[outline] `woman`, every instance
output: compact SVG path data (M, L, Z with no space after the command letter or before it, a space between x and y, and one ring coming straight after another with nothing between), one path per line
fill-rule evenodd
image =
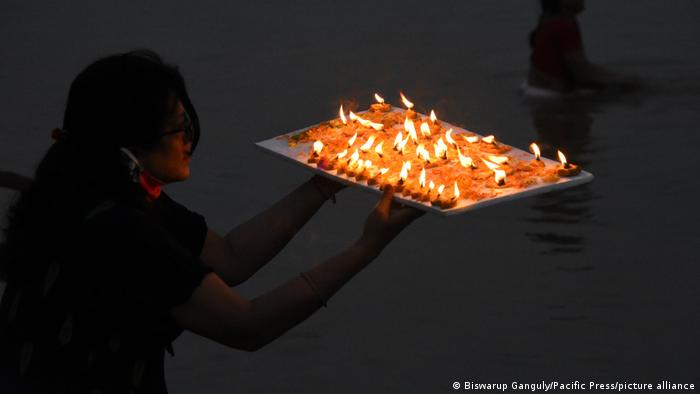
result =
M352 277L373 260L399 232L422 213L411 208L394 206L391 189L386 190L376 208L368 216L361 236L344 251L251 301L229 288L245 281L278 253L329 197L342 188L340 184L315 176L268 209L222 236L207 228L204 218L170 199L160 186L188 179L191 159L199 138L199 120L179 72L150 51L136 51L100 59L81 72L70 87L62 131L39 165L35 178L10 211L0 274L8 282L0 309L0 385L3 393L26 392L131 392L164 393L163 359L166 349L172 354L171 342L186 329L230 347L250 351L257 350L313 314Z
M624 77L589 62L585 54L581 35L576 16L584 10L584 0L540 0L542 12L537 26L530 36L531 56L530 68L527 81L522 88L524 94L551 96L569 93L582 90L618 89L627 90L635 88L639 83L635 79Z

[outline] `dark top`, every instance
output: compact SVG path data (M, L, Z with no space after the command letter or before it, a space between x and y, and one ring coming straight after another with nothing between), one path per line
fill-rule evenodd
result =
M569 77L566 67L565 60L565 55L570 52L583 49L583 45L579 28L576 19L572 17L562 17L543 21L535 32L532 51L531 60L535 68L546 74L559 79L565 79Z
M38 264L35 273L19 284L9 280L0 307L0 392L5 393L25 392L78 393L167 393L163 371L164 351L172 352L171 342L184 331L176 323L169 312L172 307L185 303L210 269L199 259L208 230L203 216L188 210L162 193L148 208L138 209L123 203L106 201L90 211L63 255L45 264Z

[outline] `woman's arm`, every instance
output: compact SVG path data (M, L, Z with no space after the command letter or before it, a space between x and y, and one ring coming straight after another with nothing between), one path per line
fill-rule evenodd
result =
M391 188L384 193L381 201L367 219L362 237L341 253L313 267L305 273L311 279L312 284L299 275L282 285L250 301L246 299L229 287L215 274L208 274L186 303L171 310L175 320L184 328L233 348L254 351L275 339L310 316L346 283L373 260L394 237L415 219L425 213L408 207L400 207L392 202L393 193Z
M271 207L233 229L223 237L209 229L201 256L202 260L209 265L231 286L244 282L274 257L318 210L328 198L344 187L342 184L317 175L294 190Z

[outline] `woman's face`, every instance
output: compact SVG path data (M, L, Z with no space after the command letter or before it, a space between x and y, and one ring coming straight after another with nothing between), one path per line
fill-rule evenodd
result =
M168 134L161 137L159 144L152 150L142 152L136 155L142 166L153 176L166 183L178 182L186 180L190 174L190 170L189 166L191 159L192 141L187 139L185 129L187 125L187 120L185 114L185 110L180 100L177 100L176 106L172 116L166 121L162 132ZM172 134L171 132L180 130Z

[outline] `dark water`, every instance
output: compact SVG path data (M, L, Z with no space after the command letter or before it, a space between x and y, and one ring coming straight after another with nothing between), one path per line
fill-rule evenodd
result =
M309 2L302 5L278 2L237 3L162 1L119 6L90 2L38 5L9 0L0 14L0 168L29 173L50 143L49 131L59 124L68 85L79 70L97 56L135 47L151 47L182 68L203 121L205 133L188 183L172 186L170 193L206 216L211 227L221 232L263 209L308 176L306 172L254 149L253 142L333 117L339 100L354 100L363 108L376 90L395 103L401 89L424 111L434 107L441 118L483 132L493 132L502 140L524 149L533 140L567 150L569 158L597 176L593 183L567 191L530 198L446 219L426 215L413 225L372 264L332 299L327 308L254 355L235 351L193 335L184 335L175 343L176 357L165 361L170 392L448 392L453 381L509 382L614 380L700 382L700 304L697 219L700 82L700 6L693 0L614 2L590 1L580 20L589 57L596 62L644 78L647 87L634 95L539 103L524 103L515 93L527 69L527 36L537 16L535 1L482 1L429 3L410 1L397 4ZM238 291L253 297L341 249L359 235L363 219L377 197L354 189L341 193L337 206L326 206L280 255ZM12 194L1 193L5 204Z

